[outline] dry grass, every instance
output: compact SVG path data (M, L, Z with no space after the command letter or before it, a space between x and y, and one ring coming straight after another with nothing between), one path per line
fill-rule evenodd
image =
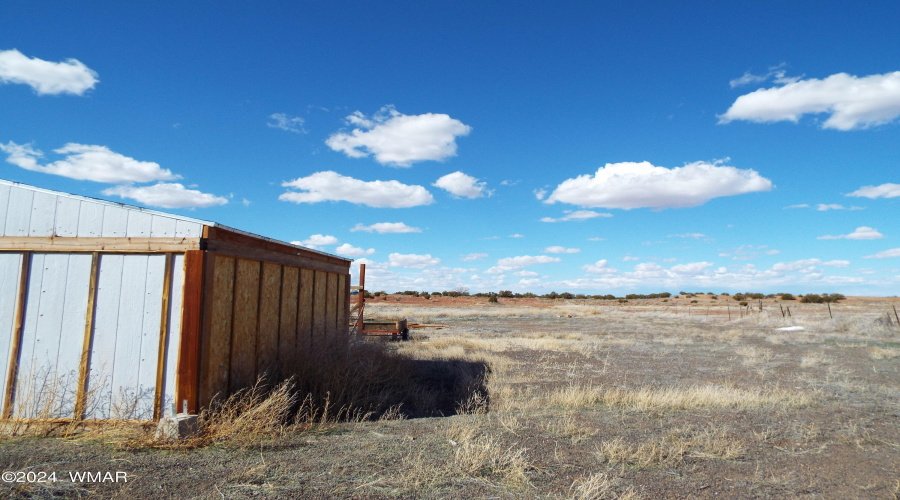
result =
M778 388L760 389L743 389L731 386L719 385L705 385L682 388L678 387L659 388L645 387L634 389L606 388L599 386L571 385L565 388L549 393L546 398L547 402L552 405L567 408L587 408L599 405L604 405L645 412L681 411L697 409L729 409L742 410L762 408L809 406L816 401L813 394L790 391Z
M875 360L890 359L894 359L900 357L900 348L882 347L875 346L868 348L868 354L869 358Z
M640 498L633 487L628 487L619 492L616 488L616 482L608 474L602 473L592 473L586 477L575 480L570 487L568 497L574 500L635 500Z
M454 464L462 473L474 477L498 479L507 484L528 484L527 472L531 468L527 455L527 450L514 444L507 447L503 445L498 437L487 435L482 435L469 440L459 442L454 457Z

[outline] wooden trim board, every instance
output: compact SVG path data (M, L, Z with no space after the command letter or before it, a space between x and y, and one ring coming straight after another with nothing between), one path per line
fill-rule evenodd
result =
M134 253L181 252L200 249L201 245L201 238L160 238L138 237L58 237L54 236L46 237L16 237L0 236L0 251L21 251L25 250L36 252L101 252Z
M100 254L93 251L89 281L88 301L86 310L82 352L79 369L79 378L73 418L76 420L80 420L84 418L84 414L86 402L86 393L89 373L90 359L93 337L93 325L95 314L95 305L100 258Z
M26 301L29 278L29 269L31 258L31 253L26 251L22 253L22 260L13 334L12 343L10 350L10 364L8 368L8 372L4 398L3 403L3 410L2 417L7 419L12 417L12 411L18 368L18 364L21 351L21 341L23 330Z

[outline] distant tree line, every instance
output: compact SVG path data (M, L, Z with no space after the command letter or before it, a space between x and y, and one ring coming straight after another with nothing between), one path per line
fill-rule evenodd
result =
M437 291L432 292L408 290L394 293L398 295L421 297L428 299L435 297L471 297L487 298L492 302L497 302L497 298L531 298L562 299L566 300L575 299L616 300L623 302L628 300L645 299L669 299L673 295L668 292L645 294L628 294L623 297L616 296L611 294L600 295L574 294L568 292L558 293L554 291L540 295L531 292L521 293L515 293L509 290L501 290L497 292L479 292L471 295L467 287L459 287L453 290ZM834 303L847 298L843 295L836 293L810 294L795 296L789 293L782 293L768 294L749 292L731 294L724 292L718 295L726 297L730 296L744 305L751 300L773 299L777 298L786 301L799 299L803 303ZM676 299L680 297L692 298L701 295L706 295L715 301L719 296L711 292L699 293L680 291ZM373 294L367 291L364 295L368 298L390 295L384 291L378 291Z

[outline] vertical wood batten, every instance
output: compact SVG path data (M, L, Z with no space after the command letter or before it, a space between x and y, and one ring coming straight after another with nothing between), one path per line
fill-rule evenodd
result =
M259 340L258 323L262 266L262 262L255 260L237 259L234 281L232 330L229 375L227 388L229 393L251 386L255 381L258 344Z
M26 305L26 300L29 277L29 269L31 258L31 252L23 252L14 325L12 343L10 350L10 360L3 404L3 409L2 418L11 418L17 380L18 365L21 351L21 341Z
M182 407L183 401L187 401L187 411L195 415L199 410L199 376L201 333L203 313L203 295L208 261L213 260L213 256L207 256L205 251L199 250L185 251L184 260L184 278L181 317L181 330L177 363L175 390L176 413L184 411Z
M75 406L73 418L77 420L83 419L86 403L86 395L90 365L90 355L92 347L93 333L93 325L95 313L95 304L100 257L99 252L93 252L92 255L87 302L81 359L79 367L79 375Z
M163 281L163 288L160 312L161 316L160 323L157 365L156 384L154 397L153 420L159 420L162 414L162 401L165 378L165 365L168 328L169 306L173 255L166 252L165 259Z

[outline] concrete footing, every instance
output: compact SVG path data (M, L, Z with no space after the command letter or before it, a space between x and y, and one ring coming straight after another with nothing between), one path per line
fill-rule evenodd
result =
M181 414L176 415L163 418L158 423L155 435L155 439L160 440L173 440L189 438L195 436L199 430L198 425L198 415Z

